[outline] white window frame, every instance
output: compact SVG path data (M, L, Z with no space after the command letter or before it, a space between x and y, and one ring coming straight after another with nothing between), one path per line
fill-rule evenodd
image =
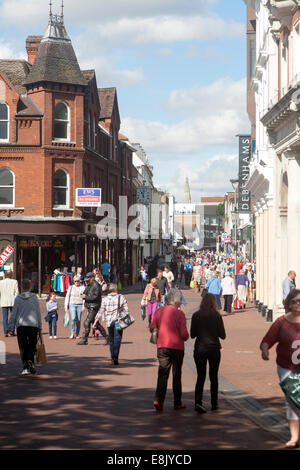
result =
M69 173L64 168L60 168L54 173L53 178L52 191L53 189L53 198L54 200L54 188L66 188L66 205L55 205L53 200L53 210L54 209L69 209L70 201L69 195L70 191L70 182ZM67 186L54 186L54 179L55 175L58 171L62 171L66 174L67 180Z
M54 113L54 141L59 142L70 142L70 110L68 104L63 101L59 101L55 106ZM55 126L56 122L60 122L64 123L67 122L67 138L61 138L55 137ZM59 104L63 104L66 106L68 114L68 119L67 121L59 119L56 118L56 109Z
M9 142L10 134L10 109L8 104L4 101L1 101L0 99L0 104L2 104L6 105L8 114L8 119L6 120L2 120L1 118L1 122L7 122L7 139L1 139L0 137L0 143L7 142Z
M13 187L12 185L13 191L13 203L11 204L0 204L0 207L3 208L10 208L15 207L15 175L13 171L10 168L6 167L0 167L0 171L5 169L6 170L7 170L12 174L13 178ZM1 188L5 187L7 188L11 188L11 186L8 186L0 185Z

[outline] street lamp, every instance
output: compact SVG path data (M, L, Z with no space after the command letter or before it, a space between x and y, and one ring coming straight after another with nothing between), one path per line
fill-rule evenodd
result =
M237 216L238 212L237 207L237 202L236 191L238 186L239 180L240 179L230 179L230 181L234 190L234 211L233 211L235 215L234 220L235 218L234 230L235 236L234 234L235 250L235 277L237 274Z

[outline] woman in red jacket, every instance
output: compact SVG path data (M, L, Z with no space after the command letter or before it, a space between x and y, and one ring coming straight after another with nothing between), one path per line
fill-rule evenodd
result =
M156 278L152 278L150 283L146 286L143 297L143 300L147 300L148 321L150 326L151 322L161 300L161 294L159 286Z
M269 360L269 349L276 343L278 343L276 351L277 353L277 371L281 382L291 371L299 367L300 363L300 290L292 289L288 295L284 304L287 314L279 317L272 325L262 341L260 346L263 360ZM291 436L290 440L286 443L286 447L291 448L298 447L299 435L299 422L300 410L286 399L286 416L289 423Z
M150 332L156 328L158 329L157 350L157 355L159 363L157 386L155 395L154 406L157 411L163 411L163 405L165 398L170 370L172 366L173 372L173 382L174 404L174 410L183 409L187 407L181 401L182 394L181 375L184 353L184 342L188 340L189 336L186 325L186 320L184 312L179 309L182 303L179 290L172 288L166 296L166 303L168 304L157 311L150 327Z

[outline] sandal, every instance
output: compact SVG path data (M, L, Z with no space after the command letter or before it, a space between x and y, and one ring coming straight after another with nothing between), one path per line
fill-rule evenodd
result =
M285 446L286 448L290 448L290 449L294 448L298 448L299 446L298 442L296 441L291 440L287 442Z

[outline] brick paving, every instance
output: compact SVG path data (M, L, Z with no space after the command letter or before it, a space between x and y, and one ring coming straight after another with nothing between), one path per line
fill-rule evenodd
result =
M38 367L38 376L20 377L21 367L16 338L3 338L1 329L0 340L5 340L7 351L7 364L0 366L1 405L0 403L0 449L90 449L107 450L120 449L173 450L177 449L192 450L236 449L259 450L282 449L285 438L284 430L279 432L264 424L265 410L284 420L284 407L282 393L278 385L275 362L275 349L271 355L270 362L261 361L259 344L269 325L254 308L224 317L224 321L227 337L223 344L220 372L220 411L197 415L193 409L194 389L196 376L192 355L193 343L190 339L187 345L183 370L183 400L188 409L175 412L172 407L172 394L170 381L163 414L157 414L152 406L157 374L156 347L149 342L149 332L140 317L140 293L128 293L127 297L131 311L136 319L136 323L125 332L120 355L120 367L111 367L109 359L109 347L104 345L104 340L89 339L89 346L78 346L75 340L69 340L70 330L62 326L63 312L63 299L58 299L61 306L57 340L50 340L47 335L46 324L43 332L48 356L48 364ZM199 305L200 297L195 291L187 290L184 294L188 303L185 309L189 323L193 309ZM209 405L208 381L205 390L205 402ZM45 300L40 303L45 312Z

